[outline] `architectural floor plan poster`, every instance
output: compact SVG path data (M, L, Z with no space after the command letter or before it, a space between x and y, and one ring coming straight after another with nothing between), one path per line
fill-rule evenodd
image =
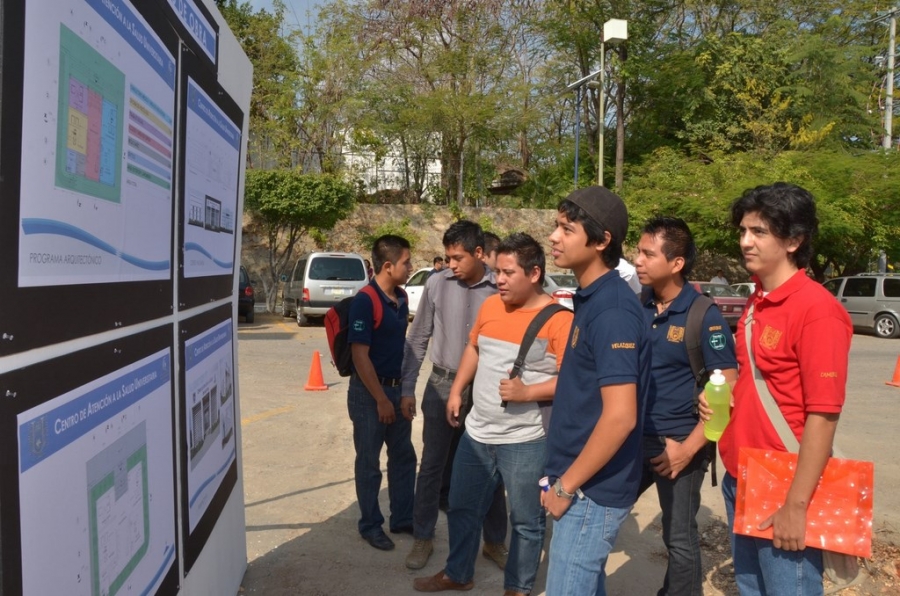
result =
M56 594L101 596L153 594L176 560L172 416L172 370L170 350L166 349L24 412L17 416L19 458L23 593L28 594Z
M207 508L236 456L234 391L233 328L230 318L185 342L185 411L181 416L186 426L184 430L188 448L187 490L189 514L189 530L193 532Z
M238 195L241 139L241 130L193 79L187 77L187 105L185 135L184 252L184 278L233 274L234 236Z
M29 0L26 4L21 191L19 238L19 287L170 279L171 251L176 63L170 50L127 0Z

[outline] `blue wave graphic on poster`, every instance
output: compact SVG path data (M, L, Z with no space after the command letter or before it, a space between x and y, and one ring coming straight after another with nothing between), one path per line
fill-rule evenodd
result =
M56 235L75 239L119 258L128 263L145 270L158 271L168 270L170 266L170 260L154 261L147 260L122 252L108 243L81 229L64 222L39 218L26 218L21 221L25 235L40 234Z
M235 454L235 449L233 448L226 462L211 476L203 482L191 498L189 502L189 506L193 506L198 498L205 488L227 469L233 461Z
M231 269L233 265L233 261L222 261L217 259L211 254L201 245L193 242L185 242L184 248L186 252L192 250L200 253L214 262L218 266L225 269Z
M170 562L174 557L174 547L170 545L166 547L164 554L164 558L163 562L152 579L151 580L148 585L141 594L141 596L148 596L151 590L169 566Z

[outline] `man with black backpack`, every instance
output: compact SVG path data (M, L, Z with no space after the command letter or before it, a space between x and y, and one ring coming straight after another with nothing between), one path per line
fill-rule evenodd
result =
M380 465L381 448L386 445L388 457L388 480L391 512L390 527L392 532L409 531L412 526L414 490L416 471L416 455L411 439L411 425L415 410L415 403L401 397L401 372L403 348L408 321L408 302L402 286L408 280L411 270L410 243L400 236L386 235L375 240L371 253L376 273L370 284L373 290L359 292L350 304L347 337L353 359L348 392L348 410L353 426L353 438L356 455L354 471L357 497L361 513L358 528L361 536L372 546L381 550L393 550L394 544L381 528L384 521L378 502L382 476ZM376 325L376 310L381 312L380 320ZM380 308L376 307L374 300L380 301Z
M453 427L459 427L463 404L463 392L473 381L472 408L454 460L448 516L450 551L445 568L435 575L415 580L414 589L426 592L471 589L482 526L501 480L506 487L512 530L508 561L504 570L505 596L521 596L531 594L542 552L545 523L538 486L546 457L546 437L542 417L554 395L559 366L566 346L573 315L544 292L545 255L539 243L526 234L516 232L498 245L495 271L499 294L486 298L473 325L446 406L446 421Z
M696 519L700 503L700 491L711 455L696 408L696 399L708 377L707 371L721 369L730 383L738 377L734 342L727 323L709 298L699 294L687 280L697 254L691 231L682 219L658 217L649 221L643 228L635 264L639 280L645 287L641 300L652 346L650 389L644 419L643 470L639 494L656 484L662 515L663 539L668 551L668 570L658 596L700 596L703 590L699 536Z

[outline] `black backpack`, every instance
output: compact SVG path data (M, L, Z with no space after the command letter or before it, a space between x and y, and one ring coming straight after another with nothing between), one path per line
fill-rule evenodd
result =
M694 396L694 412L699 416L699 394L704 388L709 379L710 374L705 365L702 348L702 336L703 318L710 307L714 307L715 303L710 297L701 294L695 298L688 312L685 333L685 344L695 381ZM709 441L706 446L709 461L712 486L717 486L716 448L716 442Z

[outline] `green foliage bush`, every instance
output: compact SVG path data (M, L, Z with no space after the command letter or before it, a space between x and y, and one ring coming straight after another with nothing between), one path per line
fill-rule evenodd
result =
M415 250L416 245L420 239L419 234L412 228L410 218L404 218L398 222L396 221L383 224L373 231L369 232L361 231L359 237L360 244L367 249L371 248L376 240L381 236L390 234L399 236L404 238L410 243L411 251Z

